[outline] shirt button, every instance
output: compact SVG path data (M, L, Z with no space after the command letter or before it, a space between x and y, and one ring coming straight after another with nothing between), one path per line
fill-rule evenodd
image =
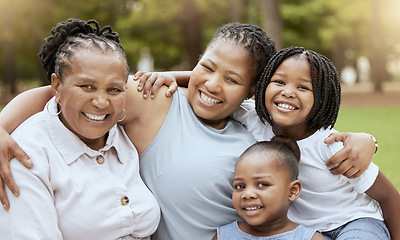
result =
M129 198L126 196L125 196L121 198L121 204L124 206L128 204L129 202Z
M103 156L99 155L101 156L97 156L96 159L97 163L99 164L103 164L105 160Z

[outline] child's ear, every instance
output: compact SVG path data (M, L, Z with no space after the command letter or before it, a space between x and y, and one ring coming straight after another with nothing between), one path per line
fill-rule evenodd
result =
M296 181L292 181L290 185L289 198L288 200L292 202L296 201L300 196L301 192L301 187L302 189L301 182L298 180L294 180Z

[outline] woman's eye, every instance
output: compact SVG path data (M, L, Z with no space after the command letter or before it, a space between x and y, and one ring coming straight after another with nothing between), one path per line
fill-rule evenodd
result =
M80 85L80 87L87 91L91 91L95 89L94 88L92 85Z
M107 90L109 91L109 92L114 94L122 92L122 90L118 88L111 88Z
M208 71L214 72L212 71L214 70L207 65L203 64L202 67L206 69Z

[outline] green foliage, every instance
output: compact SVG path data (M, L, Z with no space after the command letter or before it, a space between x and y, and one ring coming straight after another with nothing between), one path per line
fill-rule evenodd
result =
M342 107L339 113L339 117L335 129L342 132L366 132L375 136L379 144L379 149L377 153L374 157L373 162L378 165L383 173L389 178L400 192L400 176L398 173L400 166L399 156L400 142L397 137L400 136L400 129L398 126L400 115L400 108L396 107L388 108L377 107L373 108L372 107L368 108Z

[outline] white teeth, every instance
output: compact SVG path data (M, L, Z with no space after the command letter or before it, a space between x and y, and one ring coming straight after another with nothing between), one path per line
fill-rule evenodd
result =
M258 207L246 207L245 210L256 210L261 208L261 206L256 206Z
M212 98L211 98L207 96L201 92L200 95L201 99L206 102L210 104L216 104L220 102L219 100Z
M295 110L295 107L292 106L287 104L281 103L279 103L278 106L282 108L284 108L290 110Z
M84 113L85 116L91 120L100 121L104 120L106 116L106 114L102 115L96 115L88 113Z

